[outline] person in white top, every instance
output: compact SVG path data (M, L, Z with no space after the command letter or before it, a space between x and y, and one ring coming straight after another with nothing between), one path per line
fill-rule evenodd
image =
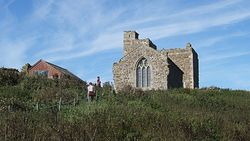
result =
M88 88L87 86L88 91L87 96L88 102L92 101L93 100L95 96L95 92L93 84L90 82Z

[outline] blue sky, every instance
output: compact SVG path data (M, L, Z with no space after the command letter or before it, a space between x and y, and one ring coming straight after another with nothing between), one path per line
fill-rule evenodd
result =
M194 48L199 53L200 67L200 87L211 86L217 86L226 88L250 90L250 7L250 1L248 0L181 0L122 0L0 0L0 66L20 68L26 63L33 64L40 59L43 59L68 69L84 80L90 81L94 81L97 76L101 76L102 81L112 81L112 65L122 57L123 53L123 31L130 30L135 30L140 34L140 38L150 38L158 47L158 49L166 48L183 48L187 42L191 42Z

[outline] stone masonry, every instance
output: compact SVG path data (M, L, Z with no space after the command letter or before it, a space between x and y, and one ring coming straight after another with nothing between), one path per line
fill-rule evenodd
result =
M124 55L118 62L113 64L113 77L115 85L115 89L118 91L122 90L123 87L129 85L133 87L141 88L142 90L161 89L180 88L178 87L189 88L199 88L199 78L198 55L192 47L190 43L187 43L186 48L170 49L164 49L160 51L157 50L157 46L153 44L150 39L139 39L139 34L134 31L124 31ZM140 63L144 61L146 65L142 66Z

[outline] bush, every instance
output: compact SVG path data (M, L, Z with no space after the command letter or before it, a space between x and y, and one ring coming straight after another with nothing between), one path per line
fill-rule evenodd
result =
M2 68L0 68L0 87L3 86L13 86L18 84L19 82L19 74L18 70L14 69Z
M20 86L24 89L32 91L36 91L41 89L50 88L56 87L58 85L57 82L52 79L49 79L45 77L40 76L36 76L32 77L26 76L27 77L23 77L25 78L21 81Z
M13 87L7 86L3 87L0 87L0 112L1 110L1 109L6 111L9 107L9 110L23 110L23 111L27 110L31 108L30 106L31 100L32 100L30 91L24 90L17 86Z

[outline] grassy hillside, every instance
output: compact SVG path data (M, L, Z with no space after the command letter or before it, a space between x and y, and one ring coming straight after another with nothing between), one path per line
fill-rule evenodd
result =
M250 92L243 91L223 90L199 90L179 89L164 91L150 91L144 92L136 90L127 90L127 92L119 93L116 95L105 95L101 100L88 103L83 98L84 93L79 92L80 101L76 106L70 105L63 106L59 112L56 108L46 108L35 111L34 104L34 94L30 94L30 90L25 89L18 86L12 87L1 87L0 92L0 106L4 107L6 102L15 103L24 108L16 108L19 110L2 110L0 117L0 140L157 140L250 140ZM49 98L47 102L53 105L53 98ZM53 93L50 89L45 89L45 93Z

